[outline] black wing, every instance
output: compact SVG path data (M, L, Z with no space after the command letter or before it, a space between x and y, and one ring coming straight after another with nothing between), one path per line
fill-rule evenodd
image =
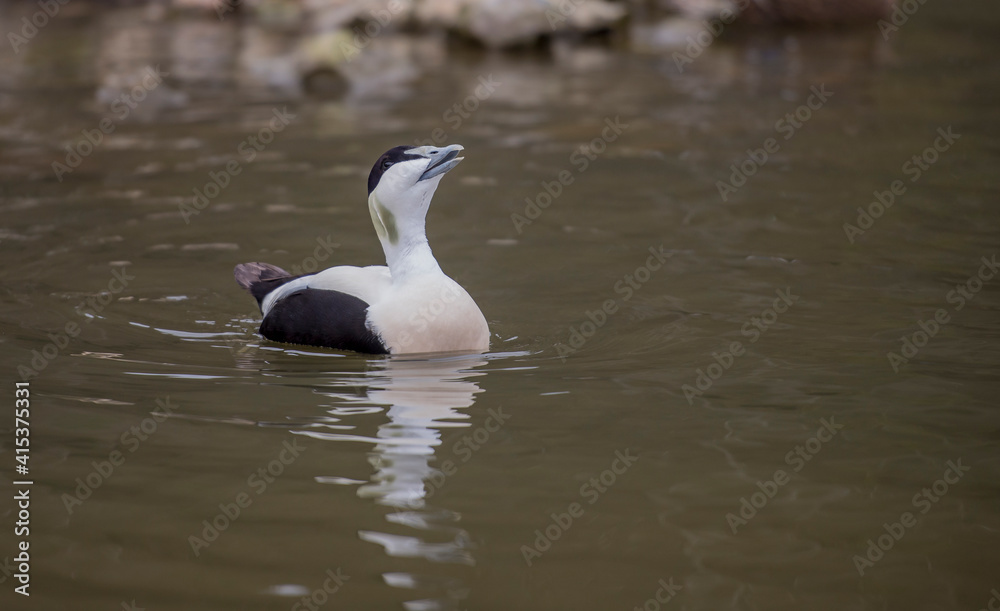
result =
M277 301L264 318L259 331L266 338L274 341L332 348L372 354L389 354L383 342L366 325L368 304L357 297L339 291L306 288L292 293Z

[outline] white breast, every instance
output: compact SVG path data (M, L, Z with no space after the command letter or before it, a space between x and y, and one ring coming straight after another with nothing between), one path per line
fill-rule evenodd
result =
M400 285L392 285L378 301L372 304L368 312L368 321L373 331L377 332L392 354L454 351L487 351L489 346L489 332L487 323L477 304L459 284L441 273L420 276Z

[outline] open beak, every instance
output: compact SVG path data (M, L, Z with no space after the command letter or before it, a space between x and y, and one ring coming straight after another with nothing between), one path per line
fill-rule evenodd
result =
M449 171L459 164L465 157L458 157L459 152L465 149L463 146L455 144L440 148L431 146L418 147L407 152L410 154L417 154L428 158L430 162L418 181L426 180L443 174Z

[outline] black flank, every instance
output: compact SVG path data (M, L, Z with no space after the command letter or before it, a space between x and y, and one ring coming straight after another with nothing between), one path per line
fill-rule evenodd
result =
M286 296L277 302L264 318L260 328L261 335L270 340L287 343L324 347L373 354L389 354L388 350L377 336L366 325L368 304L357 297L336 291L317 289L302 289Z

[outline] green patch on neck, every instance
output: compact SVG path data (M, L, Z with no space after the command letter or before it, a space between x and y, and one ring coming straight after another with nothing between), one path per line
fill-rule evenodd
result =
M369 208L373 224L380 239L388 240L391 245L395 245L399 238L394 215L379 202L374 192L369 198Z

